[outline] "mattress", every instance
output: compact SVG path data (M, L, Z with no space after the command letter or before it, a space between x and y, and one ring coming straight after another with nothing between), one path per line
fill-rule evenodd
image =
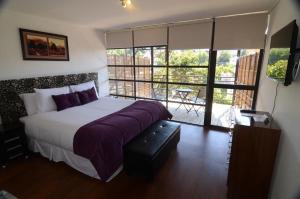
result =
M55 111L40 113L30 116L20 118L21 122L25 123L25 130L26 134L30 137L65 149L73 152L73 139L75 134L80 127L93 121L120 110L134 103L134 100L119 99L108 97L103 97L95 101L85 105L74 107L60 111Z
M73 153L73 139L78 129L84 125L120 110L134 103L134 100L119 99L108 97L100 97L98 100L85 105L74 107L60 111L55 111L37 114L20 118L21 122L25 123L25 132L29 139L29 145L30 149L41 154L51 160L57 162L62 161L75 169L92 177L99 178L96 173L89 160L79 156ZM115 176L119 169L113 176Z

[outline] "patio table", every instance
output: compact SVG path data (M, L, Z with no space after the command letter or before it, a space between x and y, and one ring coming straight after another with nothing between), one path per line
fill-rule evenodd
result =
M190 93L194 91L193 90L188 88L184 89L182 88L178 88L180 89L176 89L176 91L178 94L181 100L181 102L182 102L184 103L180 103L180 105L175 109L177 110L183 105L184 107L187 111L188 113L190 109L189 108L186 104L182 104L189 101L187 99L187 98Z

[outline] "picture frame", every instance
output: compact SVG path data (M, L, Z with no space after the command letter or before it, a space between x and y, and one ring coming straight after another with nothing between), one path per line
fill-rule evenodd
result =
M19 28L23 60L34 60L57 61L69 61L68 36L62 35L32 30L27 29Z

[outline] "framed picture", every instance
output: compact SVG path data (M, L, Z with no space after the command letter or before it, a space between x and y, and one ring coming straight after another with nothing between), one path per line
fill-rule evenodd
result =
M68 40L67 36L50 33L43 32L19 28L23 58L25 60L36 60L59 61L69 61L69 57Z

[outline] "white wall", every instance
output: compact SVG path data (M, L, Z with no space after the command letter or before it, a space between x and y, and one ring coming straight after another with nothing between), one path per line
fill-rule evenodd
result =
M104 95L108 94L108 76L106 62L106 56L104 42L104 33L84 27L72 25L67 23L35 16L2 9L0 13L0 80L51 75L70 74L86 72L99 72L99 79L100 95ZM22 55L19 32L18 28L23 28L66 35L68 36L70 61L25 61L22 59Z
M273 116L282 128L282 133L275 167L271 189L271 199L289 199L296 198L296 195L300 193L300 81L298 80L287 87L280 85L276 104L276 108ZM271 13L270 29L267 44L265 58L260 81L260 85L257 104L257 109L271 112L275 93L276 83L271 80L266 78L266 66L269 53L270 37L273 34L293 20L296 19L299 27L300 23L300 7L296 4L296 0L281 0L279 3ZM300 41L300 37L298 37L298 41Z

